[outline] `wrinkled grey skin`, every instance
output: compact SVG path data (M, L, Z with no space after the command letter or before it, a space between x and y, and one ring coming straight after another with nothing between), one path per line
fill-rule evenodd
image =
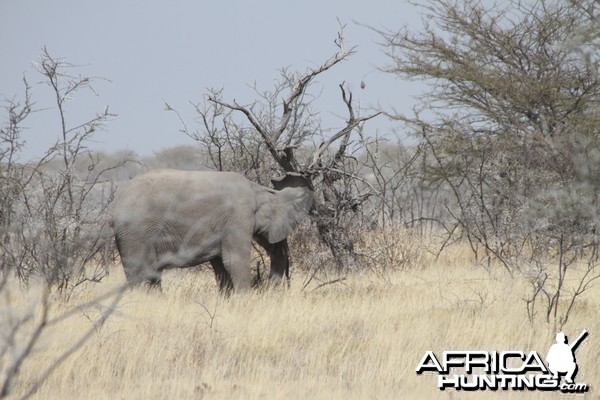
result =
M265 249L271 258L271 278L278 282L289 269L289 252L286 238L307 214L312 204L313 193L307 180L301 177L287 176L281 180L272 182L279 191L261 186L250 181L240 174L228 172L164 170L152 171L136 177L118 191L112 207L112 222L117 246L128 282L133 286L145 282L151 285L160 285L161 273L164 269L196 266L205 262L211 262L220 291L243 290L251 288L251 248L253 239Z

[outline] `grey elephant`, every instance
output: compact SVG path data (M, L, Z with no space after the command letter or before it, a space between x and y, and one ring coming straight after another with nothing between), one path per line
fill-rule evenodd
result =
M271 279L278 281L288 274L289 256L287 237L308 213L313 201L313 191L309 180L299 175L287 175L281 179L272 181L276 190L261 186L236 173L207 171L183 171L162 169L151 171L134 178L118 191L112 206L112 222L117 246L127 280L132 286L145 282L151 285L160 285L162 271L171 268L191 267L209 261L213 268L220 291L245 290L252 286L251 261L252 239L263 247L271 258Z

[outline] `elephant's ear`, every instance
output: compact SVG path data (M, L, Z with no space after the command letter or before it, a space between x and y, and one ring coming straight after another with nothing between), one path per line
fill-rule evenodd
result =
M267 237L269 243L276 243L285 239L299 224L307 215L312 205L313 196L313 192L306 188L291 188L287 187L273 194L269 192L269 197L260 205L256 216L257 220L257 224L261 233Z

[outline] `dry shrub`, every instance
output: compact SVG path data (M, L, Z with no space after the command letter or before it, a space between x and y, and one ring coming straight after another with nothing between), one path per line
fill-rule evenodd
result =
M361 240L357 245L364 265L372 271L379 273L385 273L391 270L405 269L423 266L423 258L427 250L423 243L423 239L412 230L407 228L399 227L392 227L383 229L362 231Z
M291 257L291 269L305 272L317 270L324 270L333 269L335 265L330 249L320 240L317 230L313 225L309 223L302 224L288 239L290 247Z

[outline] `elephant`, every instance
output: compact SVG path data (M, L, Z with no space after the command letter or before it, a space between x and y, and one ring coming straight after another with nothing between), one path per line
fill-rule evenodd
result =
M289 279L289 252L287 237L308 214L313 202L313 189L309 179L299 174L288 173L282 178L271 180L275 189L265 187L251 181L242 175L234 172L200 171L185 171L162 169L147 172L134 178L118 190L112 205L111 220L117 247L128 284L135 286L143 283L160 287L162 271L166 269L192 267L209 261L212 266L220 292L244 291L252 287L251 260L252 239L264 248L271 258L270 280L280 282L284 275Z

